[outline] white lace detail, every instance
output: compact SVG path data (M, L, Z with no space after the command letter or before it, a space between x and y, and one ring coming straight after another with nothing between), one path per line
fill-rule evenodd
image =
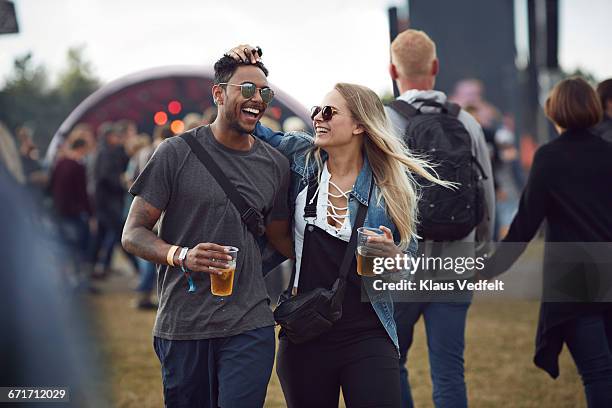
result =
M331 175L328 181L327 216L340 226L329 224L335 231L340 231L345 221L348 217L348 201L349 195L352 190L344 191L331 180ZM347 206L343 207L338 207L333 204L329 197L340 198L345 198L347 201ZM340 193L338 194L333 194L330 187L332 187Z

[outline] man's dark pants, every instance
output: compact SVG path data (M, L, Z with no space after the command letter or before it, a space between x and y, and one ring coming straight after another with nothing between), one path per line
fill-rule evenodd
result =
M161 364L165 406L172 408L215 408L262 407L264 403L268 384L273 366L275 349L275 338L273 325L245 332L235 336L202 340L168 340L154 337L154 347Z
M465 329L467 313L471 302L471 293L466 293L466 301L442 302L398 302L394 304L400 351L400 381L402 396L402 408L412 408L413 404L406 365L408 351L413 341L414 326L422 314L424 318L429 355L430 367L433 389L433 400L436 407L441 408L452 408L467 407L466 385L464 379L464 361L463 356L465 345Z

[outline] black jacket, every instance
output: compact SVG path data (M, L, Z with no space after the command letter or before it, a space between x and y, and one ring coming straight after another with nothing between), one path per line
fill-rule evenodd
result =
M122 183L121 178L126 169L129 159L122 146L111 146L103 145L98 154L96 159L94 168L95 190L94 194L96 215L98 220L119 230L122 229L124 201L126 191Z
M491 277L503 272L511 266L538 231L542 221L546 220L546 244L544 256L544 285L545 291L561 279L569 278L576 293L584 295L584 289L573 283L578 282L588 285L588 278L594 269L601 269L584 248L592 248L600 243L612 243L612 144L605 141L590 130L564 132L557 138L539 148L535 156L527 185L521 197L518 211L502 244L488 262L483 277ZM563 344L562 325L583 314L604 312L608 316L607 327L612 327L612 303L569 302L544 302L541 306L536 343L535 363L554 377L559 375L558 358ZM504 246L504 243L519 243L511 246Z
M599 135L605 140L612 143L612 118L605 113L603 120L594 128L594 132Z

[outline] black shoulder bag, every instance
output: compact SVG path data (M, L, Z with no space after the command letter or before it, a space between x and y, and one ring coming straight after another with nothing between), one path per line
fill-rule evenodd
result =
M360 203L355 223L352 228L351 237L344 255L341 266L339 276L334 283L331 289L317 288L311 291L291 296L295 270L291 277L288 289L279 297L278 304L274 312L275 321L281 326L291 342L298 344L314 339L327 331L342 317L342 304L344 297L347 275L354 256L357 244L357 229L363 225L368 207ZM317 187L309 184L309 190ZM372 189L373 181L372 181L369 195Z
M253 234L255 238L262 236L265 231L264 217L258 210L248 205L243 196L239 193L234 185L228 179L211 156L189 131L179 136L187 142L191 150L210 173L224 191L228 198L239 212L242 220L249 231Z

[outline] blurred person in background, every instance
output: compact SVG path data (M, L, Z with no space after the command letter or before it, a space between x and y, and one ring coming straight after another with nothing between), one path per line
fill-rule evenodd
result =
M504 114L502 125L494 134L494 141L498 155L498 159L495 163L494 172L497 185L496 196L495 231L494 236L496 240L501 239L507 234L508 228L517 210L519 196L524 184L524 177L517 148L513 115L509 114Z
M26 126L22 126L17 129L16 135L19 143L19 148L25 177L29 186L40 193L39 198L41 195L43 190L47 187L48 179L48 174L44 170L40 160L40 153L38 148L33 141L33 134L32 129Z
M282 129L284 133L295 131L303 131L305 132L308 128L308 127L301 118L300 118L296 116L292 116L284 120L282 125Z
M125 151L129 159L125 172L123 175L123 182L125 190L125 198L123 219L126 219L133 197L127 192L140 173L141 169L139 166L140 155L142 151L151 147L152 143L151 137L147 134L142 133L125 142Z
M130 158L126 171L125 176L126 189L129 189L146 165L154 150L162 140L151 141L150 135L145 134L141 134L131 143L126 143L126 150ZM134 307L140 310L153 310L157 309L157 305L152 299L153 290L155 285L156 270L154 264L141 258L136 257L139 276L139 283L136 289L137 296L133 303ZM126 193L125 212L126 219L133 199L132 194ZM159 132L156 127L156 138L159 138ZM172 134L168 126L168 131Z
M459 165L469 167L468 181L461 184L467 188L462 194L475 199L466 205L464 200L460 208L466 211L458 218L474 220L462 229L471 228L466 235L458 239L439 233L435 239L426 235L427 231L422 231L419 243L425 256L458 256L474 258L492 239L495 203L494 190L490 158L482 128L472 116L458 106L447 104L448 98L443 92L433 89L440 69L435 44L425 32L416 30L406 30L398 35L391 44L391 62L389 71L401 94L387 109L387 114L398 135L404 135L405 143L410 147L417 136L416 130L427 130L426 136L441 136L436 141L439 145L430 147L443 153L443 158L452 157L455 164L459 160L470 160ZM400 349L400 375L403 407L412 407L413 403L406 364L407 355L413 342L414 327L422 315L426 332L433 392L433 402L436 407L468 407L464 370L465 331L467 316L472 298L472 291L459 291L451 302L441 299L419 302L410 299L395 303L395 320L397 324ZM422 278L450 282L462 279L468 280L474 278L474 269L459 273L454 270L447 272L437 270ZM445 231L457 230L457 226L452 223L447 214L435 214L434 219L426 219L423 210L420 217L421 225L427 222L438 224L446 216ZM430 122L418 122L420 126L410 127L411 120L417 120L416 116L405 117L407 112L413 113L419 109L428 114ZM481 85L477 82L474 87L476 96L465 101L483 105L481 98ZM449 146L464 148L468 153L460 158L452 156ZM429 205L433 209L444 206L444 202L438 201L439 206ZM444 199L460 201L461 197L453 196ZM417 276L425 275L426 271L416 271ZM483 209L480 220L476 208ZM452 175L461 173L446 169ZM442 187L434 186L426 188L437 189ZM412 128L413 134L405 134ZM434 131L442 128L442 134Z
M92 150L96 144L96 138L90 125L85 123L77 123L69 133L64 142L60 147L57 154L56 160L60 158L64 153L65 150L70 150L70 145L71 147L73 141L77 139L83 139Z
M603 117L601 122L596 126L595 131L607 141L612 142L612 79L607 79L598 84L597 88L597 92L599 96L603 111Z
M97 242L94 255L96 262L94 278L104 278L109 275L114 247L119 243L123 226L123 216L124 196L126 191L123 179L123 174L126 170L129 159L124 148L125 141L123 127L119 129L111 124L107 124L101 131L101 138L98 142L98 150L94 165L94 200L97 223Z
M206 108L202 114L202 125L207 125L212 123L215 121L217 114L217 107L215 106L211 106L207 108Z
M0 161L3 165L1 170L19 183L23 184L26 182L26 178L24 174L23 167L17 147L14 139L7 127L0 121Z
M72 142L78 139L84 140L89 148L89 154L84 157L82 161L86 169L87 191L94 215L90 220L90 231L92 235L89 258L92 265L96 264L93 255L93 251L96 244L97 228L97 223L95 217L94 194L95 189L94 170L95 161L98 151L97 137L90 125L85 123L77 123L69 133L65 140L59 148L55 160L55 164L64 154L64 149L71 147ZM53 166L51 166L50 172L52 172Z
M124 176L124 183L126 190L129 188L140 173L141 169L141 157L143 152L148 152L152 147L153 142L151 138L148 134L143 133L125 143L125 150L129 159Z
M260 122L266 127L276 132L278 132L282 130L281 124L276 120L267 115L265 115L261 118Z
M601 301L591 303L588 293L596 294L601 290L609 289L597 274L603 272L609 283L610 264L601 258L607 254L600 252L593 254L584 252L598 243L612 243L612 190L609 185L612 178L612 145L596 135L591 128L602 119L602 109L596 93L586 81L578 76L560 81L551 91L545 105L545 112L559 134L557 138L540 147L536 153L526 186L521 197L518 211L512 222L507 235L486 264L481 276L489 279L507 270L519 257L536 234L542 222L546 221L544 261L544 295L562 283L576 301L564 303L545 298L541 306L536 341L534 363L556 379L559 374L558 355L566 344L582 377L588 408L612 407L612 304ZM588 291L589 285L595 288Z
M157 277L156 269L156 265L153 263L138 257L139 283L136 289L137 293L137 297L133 304L137 309L146 310L155 310L158 306L152 299ZM167 123L166 125L154 127L153 138L152 144L141 149L135 156L136 161L132 169L133 173L131 175L132 183L136 180L150 159L154 152L161 143L168 138L175 136ZM157 234L159 227L159 221L153 229Z
M475 116L486 133L485 129L490 129L494 131L498 126L500 115L499 110L484 98L484 84L479 79L469 78L457 82L453 93L448 97L449 101L456 103L463 107L472 106L475 110L474 116Z
M136 154L137 161L134 168L133 180L135 180L142 171L159 145L165 140L169 138L174 136L174 134L170 128L168 124L161 126L155 126L153 133L153 139L150 145L145 147Z
M202 125L202 121L203 119L201 115L197 113L192 112L188 114L183 118L183 122L185 126L185 131L198 127Z
M55 214L57 218L58 229L62 238L70 252L73 270L68 271L71 285L78 290L87 290L93 293L97 293L97 289L91 286L90 280L93 266L90 261L91 242L90 221L92 214L92 210L87 189L87 179L84 159L90 152L92 147L84 138L72 139L68 148L63 149L64 153L54 166L50 182L50 190L53 200Z
M123 142L124 146L125 146L129 143L138 138L138 131L137 124L133 120L127 119L121 119L116 121L114 125L116 131L119 135Z
M495 136L493 132L488 132L483 129L485 140L489 153L489 157L491 162L492 168L492 172L494 184L495 191L497 196L499 185L497 179L496 172L500 164L500 155L498 146L495 142ZM468 105L462 108L471 115L478 121L477 112L476 106ZM493 234L496 236L496 233Z

